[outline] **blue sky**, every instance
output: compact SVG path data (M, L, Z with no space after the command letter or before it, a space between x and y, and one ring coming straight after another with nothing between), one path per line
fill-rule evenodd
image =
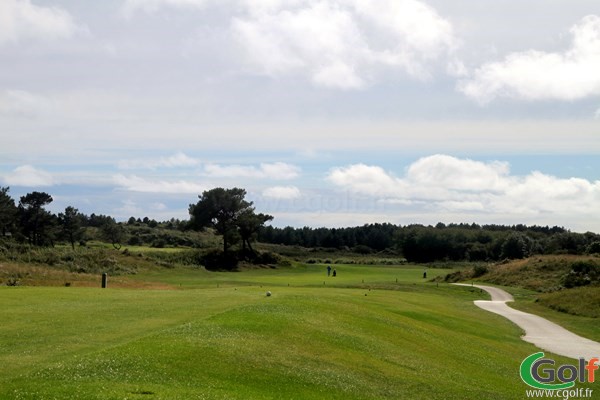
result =
M202 191L216 186L245 188L259 211L275 215L274 226L353 226L373 222L414 223L461 222L560 225L576 231L600 231L600 6L596 0L503 2L420 0L116 0L89 2L68 0L2 0L0 10L0 186L10 186L14 198L36 189L54 195L53 212L72 205L89 214L93 212L118 217L187 218L187 209Z

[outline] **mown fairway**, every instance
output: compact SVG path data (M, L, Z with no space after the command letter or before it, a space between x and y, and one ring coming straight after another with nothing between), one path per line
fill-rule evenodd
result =
M135 280L163 282L186 290L161 290L66 288L0 288L0 399L384 399L523 399L526 387L517 376L520 362L537 349L519 339L520 330L502 318L476 308L471 300L486 297L473 289L427 283L422 278L423 269L407 267L337 266L339 277L327 279L324 266L302 266L277 270L256 270L234 273L212 273L190 269L158 270L137 275ZM448 271L428 270L429 277ZM571 362L556 356L557 363ZM273 292L271 297L264 296L267 289Z

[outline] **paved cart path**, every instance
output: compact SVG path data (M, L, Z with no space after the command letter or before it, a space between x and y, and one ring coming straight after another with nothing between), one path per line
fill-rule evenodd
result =
M533 344L542 349L553 353L576 359L584 357L588 360L593 357L600 357L600 343L591 340L577 335L554 323L539 316L514 309L508 306L507 302L514 300L512 295L501 289L489 286L479 285L457 284L463 286L473 286L486 291L491 295L492 301L478 300L474 301L475 305L483 309L500 315L510 320L524 330L525 334L522 339Z

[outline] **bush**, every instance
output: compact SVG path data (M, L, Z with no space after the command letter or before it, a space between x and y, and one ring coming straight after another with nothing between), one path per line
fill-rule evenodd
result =
M139 246L143 245L143 240L138 236L132 236L128 239L127 243L128 245L135 246Z
M456 271L446 275L444 279L445 282L452 283L459 282L465 279L464 273L461 271Z
M20 281L18 277L9 277L7 280L6 285L9 286L18 286L20 285Z
M600 254L600 241L596 241L594 242L593 242L587 247L586 252L589 254Z
M166 242L164 239L160 238L158 239L157 239L152 243L151 247L156 248L163 248L166 246Z
M351 250L354 252L360 254L369 254L373 253L373 249L371 247L364 245L357 245Z
M479 277L487 273L488 271L488 269L486 265L476 265L473 269L473 273L472 277L475 278Z
M281 257L278 255L274 253L270 252L265 252L263 253L259 253L253 262L253 263L258 264L277 264L281 261Z
M234 254L230 253L225 253L220 250L213 250L201 256L201 264L208 270L216 271L221 270L227 270L229 271L237 269L238 262L237 258Z
M570 272L563 277L563 285L567 288L571 288L589 285L593 283L600 283L600 268L597 264L590 261L580 261L572 264Z

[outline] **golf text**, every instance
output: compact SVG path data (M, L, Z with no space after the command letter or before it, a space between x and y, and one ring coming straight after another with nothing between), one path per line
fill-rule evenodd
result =
M600 358L592 358L588 361L580 357L577 366L568 364L555 367L555 361L544 357L544 352L538 352L529 356L521 363L520 370L520 378L528 385L537 389L550 390L559 390L571 388L575 385L575 381L593 383L595 380L595 370L600 368L596 363L600 361ZM561 383L553 383L557 381Z
M566 400L578 398L592 398L593 390L589 388L580 388L578 389L570 389L548 390L539 390L541 389L533 390L527 390L526 393L527 398L553 398Z

